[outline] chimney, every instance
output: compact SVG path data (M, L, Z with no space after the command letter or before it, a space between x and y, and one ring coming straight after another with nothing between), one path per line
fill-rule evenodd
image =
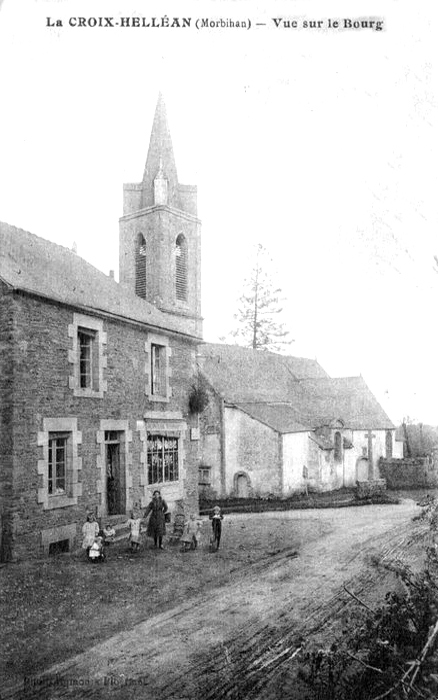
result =
M111 269L109 272L109 277L112 279L114 279L114 270Z

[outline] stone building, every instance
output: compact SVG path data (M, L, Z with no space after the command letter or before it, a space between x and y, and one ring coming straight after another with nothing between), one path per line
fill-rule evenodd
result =
M200 309L200 223L197 217L196 188L179 185L164 103L160 96L157 105L142 183L124 186L124 211L120 221L120 283L100 272L70 250L6 224L0 224L0 502L2 559L71 550L79 544L81 528L88 510L94 511L101 521L124 521L133 506L145 506L155 488L160 488L172 511L180 501L191 509L197 509L198 463L197 418L189 414L188 397L196 370L196 350L202 336Z
M378 478L379 457L396 457L402 454L402 443L395 441L395 428L361 377L331 378L315 360L285 356L233 346L206 343L200 348L199 365L209 396L209 405L201 415L201 461L199 482L201 491L212 496L284 496L309 489L322 491L352 486L358 481Z

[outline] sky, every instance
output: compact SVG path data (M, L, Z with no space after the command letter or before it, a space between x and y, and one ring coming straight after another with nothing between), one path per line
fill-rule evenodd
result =
M158 92L164 93L180 183L198 185L199 216L202 220L202 306L205 340L214 341L230 332L253 244L261 244L269 250L285 300L282 318L294 339L289 354L316 358L331 376L362 376L395 423L406 417L438 426L438 274L433 270L438 220L437 59L438 11L433 0L425 0L417 6L403 0L263 0L196 0L173 2L146 0L3 0L0 7L0 219L67 247L76 243L78 254L106 273L118 267L118 220L122 213L122 183L141 181ZM191 18L190 28L76 26L81 18L110 17L119 22L121 17ZM384 29L327 29L327 20L381 18ZM197 19L251 22L251 28L213 27L195 29ZM295 19L299 28L276 27L273 18ZM324 20L320 29L303 28L304 21Z

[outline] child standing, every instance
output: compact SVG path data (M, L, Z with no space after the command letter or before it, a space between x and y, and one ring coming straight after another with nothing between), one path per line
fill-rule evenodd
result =
M223 515L221 514L221 510L219 506L215 506L213 509L213 512L209 517L212 522L212 531L213 533L211 541L211 551L217 551L219 548L221 536L222 525Z
M83 536L82 547L84 550L85 548L88 556L91 548L99 534L99 526L96 521L93 513L87 513L87 519L83 526L82 531Z
M103 541L104 551L112 544L113 544L115 540L116 532L115 530L110 523L107 523L104 528L103 531Z
M131 511L131 517L128 521L128 525L130 529L129 541L130 543L131 551L138 551L140 544L140 537L141 519L135 511Z
M196 520L195 514L191 514L189 521L185 524L183 534L181 538L182 548L182 552L188 551L190 549L196 549L201 535L201 525L200 521Z
M105 558L103 550L103 537L99 536L95 538L95 540L89 550L89 558L94 562L99 561L103 562Z

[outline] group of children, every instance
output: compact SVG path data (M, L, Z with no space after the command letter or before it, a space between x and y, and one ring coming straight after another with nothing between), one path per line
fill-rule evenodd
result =
M87 520L83 526L82 530L83 536L82 548L86 550L88 556L93 562L100 561L104 561L105 557L105 547L115 540L116 533L111 524L107 524L100 535L99 525L93 514L89 513L87 516Z
M101 531L93 513L89 513L82 529L83 537L82 548L86 550L87 556L92 562L105 561L105 549L115 541L116 531L109 522ZM181 551L184 552L196 549L201 539L202 522L193 514L185 525L181 539ZM218 551L221 537L223 515L219 506L215 506L209 517L212 523L212 535L210 539L210 552ZM129 537L130 548L134 553L139 549L141 541L141 527L142 519L137 512L133 511L127 522L130 532Z

